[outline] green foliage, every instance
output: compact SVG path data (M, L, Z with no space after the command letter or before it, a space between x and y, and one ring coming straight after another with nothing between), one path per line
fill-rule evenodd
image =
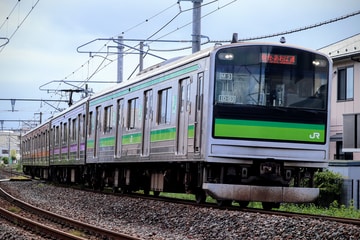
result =
M315 186L326 192L331 192L338 195L341 194L343 180L342 175L328 170L324 170L326 171L316 173L314 178L314 182Z
M282 211L301 213L308 214L320 215L336 217L351 218L357 219L360 218L360 210L358 210L354 207L352 203L351 202L349 207L344 206L346 205L340 205L336 200L329 204L329 207L321 207L317 206L314 204L294 204L290 203L282 204L279 210Z
M317 172L314 177L314 187L316 187L320 189L320 194L318 199L316 203L320 206L325 207L329 207L332 202L336 201L340 201L340 197L342 189L343 179L341 175L342 174L335 173L328 170L326 170L322 172Z
M7 157L2 157L2 160L4 164L9 164L9 158Z
M16 150L12 149L11 151L10 149L10 154L11 158L13 161L16 160Z
M18 165L17 163L15 168L17 172L22 172L22 164L18 163Z

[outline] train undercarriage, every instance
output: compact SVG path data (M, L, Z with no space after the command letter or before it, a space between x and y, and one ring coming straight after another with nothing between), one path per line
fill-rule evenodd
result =
M107 188L115 192L131 193L142 189L144 194L149 194L152 190L154 195L158 195L162 192L183 193L195 194L196 202L201 203L205 202L207 194L216 199L219 205L226 205L236 201L243 207L247 206L249 202L254 201L262 202L264 208L277 208L281 202L308 202L315 201L319 193L319 189L313 187L314 174L319 169L313 168L286 167L280 162L263 161L253 165L224 164L216 163L191 162L154 163L140 164L93 164L69 166L33 167L28 166L24 167L24 172L31 176L55 182L69 184L78 184L88 188L100 190Z

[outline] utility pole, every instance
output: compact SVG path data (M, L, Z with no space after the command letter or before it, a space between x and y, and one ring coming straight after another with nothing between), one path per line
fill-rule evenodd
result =
M144 46L144 42L142 40L140 43L139 59L139 71L140 73L143 69L143 62L144 54L143 50Z
M201 43L201 6L202 0L192 0L193 4L193 26L192 41L193 39L192 48L192 53L194 53L200 51Z
M181 1L192 1L193 3L193 18L192 45L192 53L194 53L200 51L201 41L201 3L204 1L202 0L178 0Z
M124 47L123 42L123 36L118 36L118 44L117 49L118 47L117 62L117 83L121 83L123 80L123 58L124 56L123 51Z

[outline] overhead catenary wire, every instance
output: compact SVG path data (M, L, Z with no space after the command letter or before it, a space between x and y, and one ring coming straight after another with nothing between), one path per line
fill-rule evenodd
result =
M290 30L288 30L276 33L265 35L254 37L250 37L237 40L239 41L248 41L257 40L274 37L286 35L290 34L307 30L325 25L340 21L360 14L360 10L357 10L357 11L335 18L321 22L314 24ZM212 43L224 43L232 41L230 40L223 40L219 41L209 41Z
M145 39L150 39L161 31L172 22L181 14L188 11L190 11L194 8L190 8L183 10L181 9L180 2L176 2L178 3L173 4L168 7L167 7L154 15L135 25L129 28L122 32L122 34L124 34L142 25L159 16L163 13L177 5L179 6L179 12L173 17L159 28L160 29L156 31L148 37ZM70 74L64 78L65 80L72 76L77 72L82 69L85 64L89 64L89 61L93 59L93 57L87 60L87 61L74 71ZM220 0L214 0L210 2L202 5L203 6L209 5L219 1ZM95 74L105 68L103 67L104 68L99 68L90 75L91 77ZM109 44L110 40L109 40L98 51L100 51ZM133 52L133 50L129 50L124 52L125 55ZM111 62L105 65L106 66L107 66L112 63ZM135 48L139 45L138 44L134 46ZM99 64L103 65L103 61ZM161 37L157 39L160 39L164 37ZM190 22L188 25L192 24Z
M240 41L248 41L261 39L284 35L307 30L309 29L318 27L348 18L359 14L360 10L355 12L332 19L318 23L303 27L291 30L282 31L282 32L265 35L257 37L251 37L238 40ZM94 71L89 72L82 86L88 81L95 75L104 69L117 59L114 58L112 59L107 55L109 59L109 63L105 64L104 58L98 65ZM157 35L167 27L172 22L184 11L189 11L193 8L182 10L179 4L179 12L173 17L147 38L146 39L148 40ZM162 13L175 6L177 4L173 4L166 8L157 14L129 28L122 32L123 33L134 30L144 24L148 23L150 19L152 19L158 16ZM164 49L152 49L148 44L148 51L168 52L173 51L179 51L188 49L192 47L190 47L162 50ZM237 1L238 0L234 0L220 6L201 17L204 18L221 9L228 6ZM168 33L157 38L157 39L161 39L181 29L190 25L192 22L192 21ZM89 67L92 56L87 62L67 76L65 79L69 78L86 65ZM209 40L201 44L204 45L210 43L222 43L229 42L232 40ZM207 5L218 1L219 0L215 0L206 4ZM130 52L124 52L125 55L131 52L133 50L127 50ZM108 42L102 46L107 48Z
M3 22L0 27L0 31L3 27L9 20L14 11L19 4L20 2L20 0L18 0L15 4L14 6Z
M239 41L246 41L262 39L267 38L284 35L306 30L328 24L338 21L342 20L349 17L354 16L360 13L360 10L337 18L332 19L322 22L292 30L283 31L278 33L271 34L258 37L254 37L242 39L239 39ZM171 19L167 22L149 37L146 39L149 39L157 34L167 26L183 12L191 10L193 8L189 8L182 11L181 6L179 6L179 12ZM123 32L124 33L127 31L132 30L143 24L148 22L149 19L152 19L162 13L176 5L177 4L173 4L152 17L147 19L141 23L137 24ZM148 50L150 51L165 52L186 50L192 47L191 46L182 48L170 49L152 49L148 44ZM91 78L97 73L104 69L113 62L111 62L101 67L104 62L103 60L100 64L92 74L90 74L90 78L88 78L84 81L88 81ZM201 17L204 18L221 9L228 6L238 0L234 0L221 6L219 6L214 10ZM161 39L189 25L193 22L191 21L162 36L156 39ZM209 40L205 42L201 44L203 45L210 43L222 43L229 42L232 40ZM71 74L66 77L65 79L69 78L72 75L77 71L81 69L84 65L84 64ZM215 0L204 5L208 5L219 1ZM89 66L90 58L87 62ZM107 46L108 43L103 46Z
M148 23L150 19L151 20L177 5L179 6L179 12L173 17L159 28L160 29L156 31L147 38L148 40L157 34L172 22L181 14L188 11L192 10L194 8L190 8L183 10L181 9L180 2L176 3L171 5L172 6L167 7L149 18L147 18L143 21L129 28L122 32L122 34L124 34L142 25L143 24ZM97 73L113 62L111 61L103 67L100 66L105 62L103 60L100 64L92 74L90 74L90 78L85 79L83 84L82 85L86 84L87 81ZM93 55L91 58L70 74L64 78L65 80L69 78L79 71L83 68L85 64L89 65L89 62L93 59ZM109 44L110 40L109 40L98 50L100 51ZM220 1L218 0L214 0L210 2L202 5L203 6L204 6ZM124 52L125 55L134 51L130 49ZM138 44L134 46L135 48L139 45ZM161 39L163 37L161 37L157 39Z
M310 25L290 30L286 30L281 32L265 35L254 37L250 37L246 38L238 39L238 41L250 41L263 39L280 36L286 35L294 33L308 30L314 28L329 24L349 18L360 14L360 10L353 12L339 17L324 21ZM172 49L151 49L151 51L162 52L170 52L177 51L186 50L191 48L191 46L188 47ZM230 39L226 40L210 40L201 44L204 45L210 43L227 43L233 41ZM191 22L188 23L163 36L166 36L178 30L191 24ZM216 11L218 10L215 10L204 16L202 18ZM226 5L224 5L224 7L232 3L238 0L235 0Z
M39 2L41 0L37 0L34 5L32 5L31 9L29 11L19 24L17 26L13 33L12 33L9 38L8 36L9 42L10 42L13 37L20 28L24 23L25 21L29 16ZM8 46L8 44L3 46L0 49L0 54L6 46ZM17 1L20 2L20 0Z
M138 27L144 24L149 22L149 20L151 20L156 17L168 10L177 5L179 3L176 3L172 5L157 13L149 18L147 18L143 21L125 30L120 34L123 35L129 31L133 30Z
M101 67L104 63L104 60L102 60L98 67L90 74L89 68L90 64L90 61L94 59L94 56L91 56L88 60L79 67L72 72L63 78L66 80L73 76L78 72L85 66L89 67L88 68L88 75L85 80L83 84L82 84L78 86L82 86L88 82L93 76L112 63L113 60ZM167 7L154 15L139 23L121 32L124 34L135 29L140 26L159 16L168 10L172 8L178 4L178 2ZM111 40L109 40L97 51L102 51L103 48L107 47ZM59 84L58 89L59 89L61 84ZM128 52L123 53L127 55ZM107 56L108 58L108 53ZM56 95L56 90L55 93Z
M214 10L202 16L201 19L202 19L214 13L215 12L220 10L232 4L238 0L233 0L221 6L219 6ZM193 47L189 46L187 47L172 49L163 50L159 49L151 49L151 51L164 52L180 51L190 49ZM192 24L193 22L192 20L184 25L181 26L158 38L159 39L161 39L175 32ZM219 0L216 0L209 3L201 5L204 6L205 6L218 1ZM209 43L209 41L206 42L201 44L203 45ZM192 9L187 9L189 10L193 9L191 8Z

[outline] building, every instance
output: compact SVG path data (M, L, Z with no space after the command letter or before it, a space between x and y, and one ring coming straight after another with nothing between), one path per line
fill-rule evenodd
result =
M342 197L342 204L349 206L351 202L357 209L360 209L360 34L358 34L340 41L318 50L329 55L333 61L333 69L331 99L330 154L329 170L340 173L344 179Z
M3 157L10 157L12 153L14 153L16 157L17 161L20 157L20 134L19 132L7 131L0 131L0 159ZM16 163L14 162L8 162L11 163Z
M320 49L319 51L329 55L333 61L333 75L332 77L331 104L330 155L330 160L360 160L360 34L358 34Z

